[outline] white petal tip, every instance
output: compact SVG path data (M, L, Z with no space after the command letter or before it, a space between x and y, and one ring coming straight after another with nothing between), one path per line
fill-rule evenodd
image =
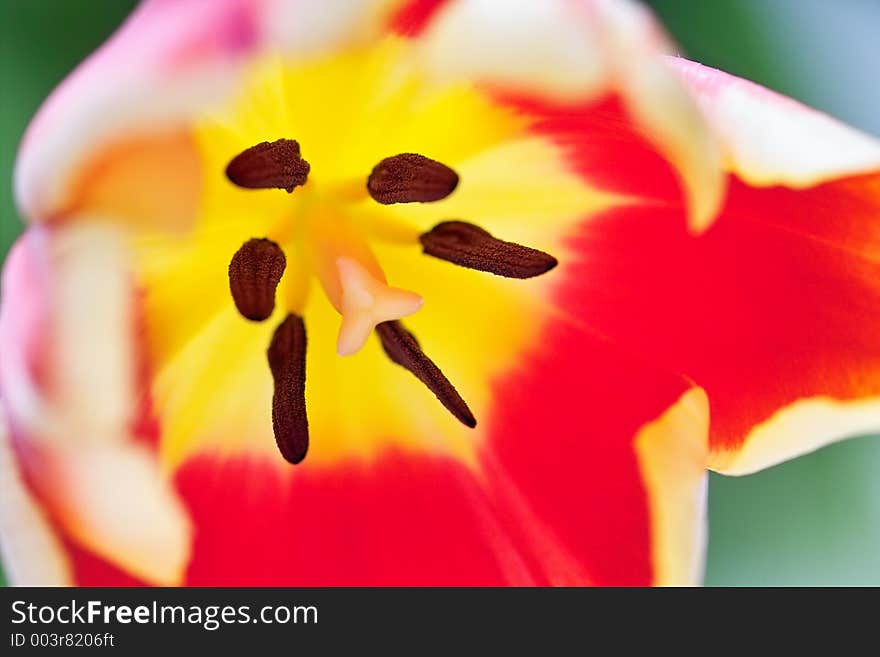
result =
M161 473L155 458L148 450L136 445L112 445L77 450L73 452L54 451L53 457L59 478L52 483L59 498L53 501L62 522L70 533L85 547L134 576L152 584L173 585L182 583L191 552L192 529L188 513L171 484Z

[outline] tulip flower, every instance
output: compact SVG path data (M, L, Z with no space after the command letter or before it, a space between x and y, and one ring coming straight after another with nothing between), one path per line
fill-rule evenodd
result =
M5 260L0 318L0 397L4 408L0 524L6 569L13 583L253 585L631 585L699 583L704 553L707 469L739 476L880 426L880 144L813 110L745 81L674 56L671 43L646 9L625 0L211 0L145 0L115 35L52 94L25 134L15 172L16 201L30 225Z

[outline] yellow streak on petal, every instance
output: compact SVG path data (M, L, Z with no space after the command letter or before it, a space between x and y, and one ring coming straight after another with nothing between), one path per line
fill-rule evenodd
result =
M654 421L642 427L635 439L635 447L642 476L647 490L651 525L651 543L654 584L662 586L697 585L702 580L706 535L706 516L707 476L706 468L709 416L708 399L703 389L693 388L684 393L679 400Z
M777 411L772 417L752 428L739 449L717 450L710 453L709 466L712 470L728 475L745 475L813 451L829 444L851 437L877 432L880 428L880 397L845 401L824 397L814 397L799 400Z

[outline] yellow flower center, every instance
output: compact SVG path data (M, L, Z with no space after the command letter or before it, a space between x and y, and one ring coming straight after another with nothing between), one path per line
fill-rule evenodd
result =
M540 330L556 271L528 282L452 266L448 260L487 234L554 254L565 264L564 232L577 220L614 202L565 169L558 148L529 133L527 121L471 85L438 81L421 73L410 43L391 37L382 43L293 63L275 57L256 62L232 105L205 118L195 129L205 173L197 226L185 239L170 240L165 234L142 235L137 244L137 267L144 283L148 342L154 366L151 395L162 427L162 452L170 466L202 450L267 454L276 452L272 428L273 379L266 356L276 330L290 314L303 319L309 340L304 383L312 443L307 461L319 464L352 457L371 458L382 448L423 449L471 461L481 436L452 417L395 359L391 352L412 349L405 335L392 327L371 340L372 327L403 316L419 344L455 385L478 419L489 419L493 380L510 371ZM367 178L380 161L399 154L419 154L452 168L461 179L455 191L437 202L384 205L367 191ZM243 317L230 296L229 261L251 239L267 239L279 246L286 260L271 316L258 324ZM242 189L224 173L231 160L256 144L294 138L309 166L307 180L290 194L280 189Z

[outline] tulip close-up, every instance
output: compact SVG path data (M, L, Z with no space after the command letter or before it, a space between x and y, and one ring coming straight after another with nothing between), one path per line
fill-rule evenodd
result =
M113 35L60 83L34 114L17 147L11 185L23 226L3 261L0 303L0 543L6 580L22 585L365 586L606 586L699 585L705 580L708 472L745 476L841 440L880 432L880 141L834 118L748 80L687 59L648 6L623 0L142 0Z

